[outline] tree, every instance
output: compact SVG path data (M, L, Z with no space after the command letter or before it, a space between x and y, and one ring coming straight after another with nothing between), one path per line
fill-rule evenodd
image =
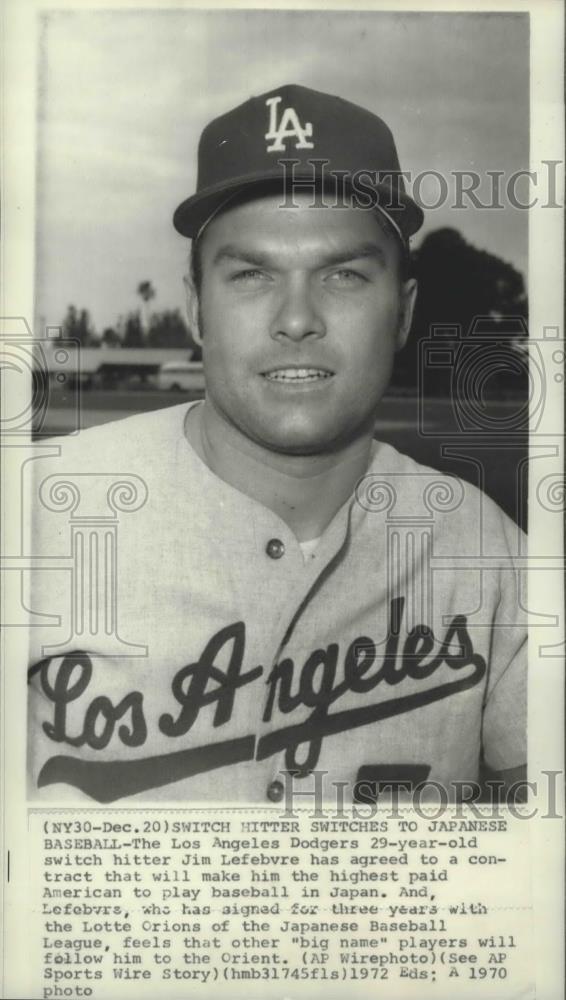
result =
M414 389L419 383L419 364L424 364L423 340L430 341L433 330L439 327L453 328L453 334L447 334L447 341L473 345L472 336L477 344L497 344L498 364L489 380L492 390L512 388L524 391L527 379L521 375L520 353L516 349L525 338L528 305L523 277L514 267L497 256L473 247L456 229L444 228L429 233L413 256L413 271L419 286L414 317L407 344L397 357L392 384ZM425 383L429 393L444 393L446 372L432 363L427 366ZM421 369L420 382L423 386L423 373Z
M89 346L94 342L95 338L94 332L88 311L85 309L78 310L74 305L69 305L62 325L64 338L78 340L81 346L85 347Z
M118 348L122 346L121 338L114 328L108 327L103 332L101 340L101 346L108 348Z
M190 349L191 345L188 329L178 309L173 310L166 310L152 315L150 319L147 342L150 347L157 348L185 348Z
M142 327L139 312L129 313L126 317L124 325L124 329L123 344L124 348L138 348L144 346L144 341Z
M152 285L151 281L145 280L138 284L137 289L137 293L142 299L141 315L142 325L142 333L147 335L149 328L149 302L155 297L156 293Z

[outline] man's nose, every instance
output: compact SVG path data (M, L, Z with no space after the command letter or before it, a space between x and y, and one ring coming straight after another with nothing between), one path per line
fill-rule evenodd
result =
M271 338L276 339L286 338L297 342L307 337L318 338L324 336L326 329L324 319L322 315L312 286L307 276L291 276L282 290L280 303L272 322L271 331Z

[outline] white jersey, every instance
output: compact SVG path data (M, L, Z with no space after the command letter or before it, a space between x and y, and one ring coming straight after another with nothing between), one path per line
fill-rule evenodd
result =
M513 557L521 551L522 533L490 499L468 484L421 466L387 445L376 442L368 472L306 557L292 531L278 516L216 477L196 454L183 434L187 404L133 417L51 442L28 466L35 509L32 553L39 558L32 579L29 731L31 795L107 803L121 799L266 802L277 799L282 773L294 772L297 789L313 787L313 773L324 774L325 797L334 796L333 783L342 783L345 801L360 800L360 782L441 783L476 779L481 757L494 769L512 768L526 762L525 634Z

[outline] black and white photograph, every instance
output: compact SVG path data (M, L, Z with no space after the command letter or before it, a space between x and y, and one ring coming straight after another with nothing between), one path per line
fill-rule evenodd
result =
M287 772L303 785L319 770L327 799L343 781L350 801L376 794L379 783L440 782L452 797L488 769L509 786L526 776L526 629L514 556L525 555L517 523L525 518L528 375L525 355L528 168L528 19L522 15L281 12L241 11L52 14L44 22L40 103L37 271L38 320L81 348L48 343L49 400L40 418L38 458L30 464L34 554L50 561L33 575L31 609L45 621L31 632L29 733L32 788L108 801L140 795L186 801L279 801ZM360 53L355 76L337 54L347 45ZM428 90L415 95L415 78L427 72ZM489 110L487 95L498 87L500 100ZM312 35L323 39L313 66ZM127 89L115 102L116 73ZM220 52L232 55L219 77ZM160 81L146 76L160 62Z
M3 420L11 531L3 556L8 594L2 617L23 678L7 710L18 733L17 796L38 853L30 849L30 891L43 901L31 924L44 935L34 996L186 996L299 997L390 996L553 997L555 960L536 978L533 896L541 860L523 863L548 842L547 862L561 857L555 823L561 808L562 593L564 486L561 406L565 353L559 290L562 278L563 139L553 87L560 46L545 31L562 20L548 0L535 11L530 3L372 7L368 9L38 5L27 48L36 60L29 82L9 63L33 112L32 208L19 247L27 246L27 290L3 307L2 373L7 392ZM115 895L114 915L102 929L99 976L87 961L89 893ZM251 908L235 903L234 891L200 884L250 879ZM8 135L19 104L7 102Z

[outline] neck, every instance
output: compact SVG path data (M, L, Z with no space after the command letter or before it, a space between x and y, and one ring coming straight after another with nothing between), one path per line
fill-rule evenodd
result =
M290 455L270 451L248 438L220 415L208 398L203 404L190 408L186 424L186 436L198 455L213 472L230 485L271 510L285 522L300 541L318 537L353 491L356 484L366 471L370 459L372 436L370 431L334 452L311 455Z

